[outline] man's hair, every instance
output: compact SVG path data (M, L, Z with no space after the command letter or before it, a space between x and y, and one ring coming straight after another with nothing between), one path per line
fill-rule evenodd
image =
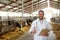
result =
M39 12L37 13L43 12L44 14L44 11L43 10L39 10Z

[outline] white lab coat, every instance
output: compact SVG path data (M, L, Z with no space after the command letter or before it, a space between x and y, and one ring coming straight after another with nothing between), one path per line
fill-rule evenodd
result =
M56 36L53 30L49 32L49 35L48 40L57 40L56 37Z
M41 21L40 19L39 21L39 17L37 20L33 21L31 27L29 31L29 33L34 30L34 26L36 30L36 34L34 34L34 40L48 40L48 37L46 36L39 36L39 32L40 33L42 29L46 29L46 27L49 31L50 29L51 31L52 27L49 22L48 22L45 20Z

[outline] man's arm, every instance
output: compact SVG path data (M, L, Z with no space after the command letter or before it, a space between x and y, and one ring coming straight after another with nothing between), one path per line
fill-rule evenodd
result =
M52 27L50 23L47 23L47 25L46 29L43 29L40 33L39 35L42 36L48 36L49 31L53 30L52 29Z
M52 26L51 23L48 22L47 24L47 28L50 32L53 28Z
M31 29L30 27L29 33L31 34L35 34L36 32L35 26L35 22L36 21L32 22Z

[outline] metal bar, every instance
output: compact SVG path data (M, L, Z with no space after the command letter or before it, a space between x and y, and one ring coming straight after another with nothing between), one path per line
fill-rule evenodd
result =
M24 8L24 0L22 0L22 20L23 20ZM21 30L22 28L22 22L21 24Z
M57 5L55 4L55 8L57 8ZM56 18L58 13L56 13ZM57 11L56 11L57 12Z
M58 3L58 10L59 8L59 1ZM60 15L60 9L59 11L59 17Z
M22 0L22 17L23 19L24 8L24 2L23 4L24 0Z
M40 8L39 7L39 3L36 4L38 4L38 11ZM37 1L39 2L39 0Z
M50 7L50 2L51 1L47 0L48 7Z
M32 0L32 13L33 13L33 2L35 1ZM33 14L32 14L32 18L33 18Z
M39 4L40 6L40 4L46 2L44 1L40 3L40 0L39 2L32 4L35 5ZM31 4L23 7L26 7L23 9L25 9L32 6ZM18 7L22 5L17 5L19 6L15 6ZM16 10L21 9L21 7L19 8ZM10 10L11 9L12 11L13 8L8 9ZM24 2L24 4L25 4L25 3ZM14 8L15 8L15 7L14 6Z

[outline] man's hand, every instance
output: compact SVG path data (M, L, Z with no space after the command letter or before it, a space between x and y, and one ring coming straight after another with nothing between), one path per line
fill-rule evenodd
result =
M34 30L30 32L32 33L30 34L36 34L36 30Z

